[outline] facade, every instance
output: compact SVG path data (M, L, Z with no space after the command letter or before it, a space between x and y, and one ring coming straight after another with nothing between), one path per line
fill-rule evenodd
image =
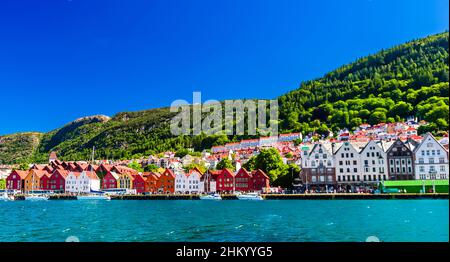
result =
M118 188L118 184L119 176L117 173L110 171L108 171L104 177L102 181L102 189L113 189Z
M29 171L14 170L11 173L6 179L6 187L8 190L12 190L23 191L24 187L24 181L27 176L29 172Z
M47 171L32 169L25 178L24 181L24 192L30 192L34 191L45 190L43 186L42 184L41 186L41 178L48 175Z
M270 178L264 172L264 171L258 169L252 172L252 183L251 190L254 191L263 191L266 189L270 188Z
M136 193L140 194L144 193L146 188L145 183L146 185L146 180L142 175L138 174L133 176L133 189L137 190L136 191Z
M65 183L65 191L68 193L78 193L78 187L79 189L78 182L78 177L79 177L81 173L79 172L70 172L66 178Z
M361 169L360 151L358 147L347 141L345 141L334 154L335 156L336 174L337 182L342 184L357 183L361 183L363 180Z
M195 194L203 192L204 188L204 186L201 182L201 177L202 177L201 173L197 170L190 170L189 173L180 172L176 172L175 185L175 191L176 193L180 193Z
M398 138L390 147L387 151L387 156L388 168L389 180L412 180L415 178L414 173L413 157L413 153L409 147Z
M145 179L145 187L144 192L153 194L158 193L158 188L157 184L159 179L160 174L152 172L148 172L143 174L143 178Z
M387 163L387 159L386 152L382 149L378 143L371 139L365 146L360 153L360 169L362 173L362 180L366 183L376 183L380 181L384 181L388 180L388 176L387 169L388 171Z
M175 191L175 179L176 177L173 171L169 169L166 169L158 178L157 184L158 192L158 193L173 194Z
M234 187L235 191L242 192L247 192L252 190L252 175L244 168L240 168L234 177Z
M221 171L212 170L208 170L202 177L201 180L203 184L204 188L204 190L203 191L207 193L216 193L217 191L217 181Z
M48 184L49 190L59 192L65 192L65 180L68 175L68 171L59 169L56 169L51 175L48 181Z
M322 143L318 143L316 144L302 147L302 153L301 157L302 161L302 167L301 178L302 182L306 184L319 185L332 185L336 183L336 177L334 161L333 156L332 147L329 147Z
M119 175L118 183L117 184L118 188L125 189L133 189L133 184L134 178L131 174L127 173L124 173Z
M437 141L431 133L427 133L424 137L421 143L415 148L414 153L414 158L415 180L449 180L449 164L448 153L446 149Z
M224 192L229 193L234 192L234 174L231 170L227 169L223 169L217 179L216 186L217 193L218 192Z
M82 172L70 172L66 178L66 184L65 188L66 192L86 194L91 193L91 191L100 191L100 180L97 175L93 172L87 171Z

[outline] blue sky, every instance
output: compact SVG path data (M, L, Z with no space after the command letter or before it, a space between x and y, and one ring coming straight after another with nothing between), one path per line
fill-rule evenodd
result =
M261 0L228 0L224 1L196 0L123 1L117 0L54 0L42 1L8 0L0 2L0 135L24 131L49 131L79 117L97 114L113 115L118 112L141 110L170 105L176 99L192 100L192 91L201 91L203 99L274 98L298 87L300 82L319 77L332 70L358 58L407 41L448 30L448 0L403 1L377 0L312 1L288 0L269 1Z

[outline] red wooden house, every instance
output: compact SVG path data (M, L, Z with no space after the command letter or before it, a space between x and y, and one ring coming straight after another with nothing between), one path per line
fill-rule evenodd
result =
M254 191L261 191L265 188L270 188L270 179L265 172L259 169L252 172L252 177L251 190Z
M30 172L28 171L14 170L6 179L6 188L9 190L17 190L22 191L24 187L24 180L28 174Z
M51 172L47 172L43 174L40 178L40 184L41 190L51 190L50 187L50 182L49 184L50 178L52 173Z
M136 191L136 193L141 194L145 192L146 186L146 180L142 175L138 174L137 175L133 175L133 189L137 190Z
M248 172L245 168L242 168L236 173L234 181L235 183L235 191L247 192L252 190L252 174Z
M118 182L119 176L118 174L114 172L108 171L104 177L103 176L102 185L102 189L107 189L118 188Z
M55 169L51 175L47 183L48 183L48 190L60 192L65 192L65 178L68 176L69 172L65 170L61 169Z
M217 192L223 192L230 193L234 191L234 174L231 170L227 169L224 169L217 178L216 185Z

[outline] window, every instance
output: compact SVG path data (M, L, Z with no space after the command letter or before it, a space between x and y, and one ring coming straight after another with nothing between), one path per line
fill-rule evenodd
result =
M420 166L419 168L419 172L425 172L425 170L424 166Z
M440 166L440 170L441 172L445 172L445 166Z
M434 158L429 158L429 162L430 164L434 164Z
M422 164L424 163L424 159L423 158L419 158L419 163Z
M444 163L445 161L446 160L442 157L439 158L439 163Z

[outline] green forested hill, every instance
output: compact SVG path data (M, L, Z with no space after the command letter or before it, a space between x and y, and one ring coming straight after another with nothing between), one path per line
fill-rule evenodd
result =
M41 138L43 134L39 133L20 133L11 135L4 136L0 136L0 164L17 164L21 163L30 162L32 159L33 154L38 146Z
M280 117L283 121L282 128L286 130L309 132L315 130L320 133L326 133L329 128L335 130L341 127L352 128L364 122L375 124L381 122L394 122L413 115L433 123L430 127L432 131L448 129L449 60L449 34L446 32L410 42L363 58L351 64L343 66L319 79L302 83L300 88L280 97Z
M360 59L351 64L343 66L319 79L302 83L299 88L280 97L280 124L281 132L302 132L307 133L314 131L325 134L330 130L336 130L343 127L352 128L364 122L373 123L398 121L413 115L430 122L429 131L448 130L449 104L449 61L448 32L409 42ZM67 160L89 159L92 147L96 146L96 156L110 159L129 158L188 147L200 150L238 138L234 137L218 136L208 137L204 135L193 137L184 136L174 137L170 134L169 121L173 115L167 108L163 108L137 112L127 112L118 114L112 118L97 116L79 119L61 128L43 135L35 135L32 143L22 135L0 137L0 162L6 163L24 161L45 162L50 151L57 151L61 158Z

